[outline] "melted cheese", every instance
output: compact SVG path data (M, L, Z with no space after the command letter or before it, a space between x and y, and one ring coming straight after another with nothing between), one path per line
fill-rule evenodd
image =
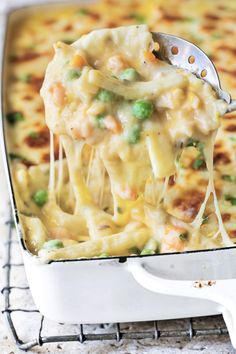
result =
M158 208L167 187L169 176L175 173L175 160L180 146L186 145L191 137L204 140L204 152L209 173L209 182L205 200L193 226L199 231L209 194L213 193L215 206L223 241L227 245L231 244L221 220L213 183L213 143L212 135L218 127L218 115L224 112L225 104L217 98L210 86L187 72L173 67L157 60L149 50L154 44L146 26L137 26L110 30L99 30L81 38L70 47L62 43L57 43L55 57L48 67L41 93L45 103L47 121L50 128L62 137L67 159L70 178L76 201L75 213L85 217L91 240L111 235L133 222L133 210L142 210L146 202L143 195L147 179L153 176L153 182L159 178L165 178L164 189L159 198L159 204L154 198L154 206ZM101 203L95 203L89 190L92 166L96 158L102 161L110 179L114 213L112 217L100 209ZM141 140L130 145L127 136L132 127L141 123L132 108L133 100L145 98L152 109L150 116L145 118L142 125ZM139 81L122 83L119 77L120 72L126 68L128 61L132 63L132 68L138 73ZM86 183L81 172L81 156L84 143L91 146ZM79 76L74 79L66 80L64 76L72 71L71 66L78 62L80 66ZM99 100L99 94L102 87L110 90L102 92L108 96ZM175 231L177 237L184 233L181 227ZM150 64L145 58L147 52L151 60ZM94 112L100 112L100 116L93 116ZM177 244L182 245L181 235ZM98 228L98 223L102 220L103 224ZM101 119L98 126L95 119ZM77 159L75 151L80 151ZM179 92L182 97L182 105L180 101ZM115 48L119 42L119 51ZM101 56L101 50L107 54ZM143 169L147 173L139 173ZM118 125L119 129L114 130ZM143 221L139 216L139 221Z
M53 133L51 130L50 135L50 171L49 186L49 190L51 194L53 194L55 190L55 172L54 149L54 140Z
M232 246L233 244L224 226L221 215L216 194L214 183L214 178L213 157L213 153L215 137L215 132L210 138L206 140L206 145L204 150L204 154L206 159L206 163L209 175L209 179L205 196L204 200L195 219L192 223L192 225L195 229L199 229L202 223L203 219L203 215L205 211L207 202L212 192L213 197L214 205L219 227L219 229L215 235L221 234L224 246Z
M142 186L138 201L118 200L119 194L113 191L107 171L98 153L91 157L91 148L86 144L82 147L81 158L81 178L84 184L89 175L89 195L93 202L93 211L87 217L78 202L76 206L75 190L68 172L67 161L54 163L56 198L51 198L43 208L39 208L32 200L32 195L39 189L46 189L49 182L49 135L46 130L42 102L39 95L39 87L46 67L52 55L52 44L60 41L75 39L95 28L135 24L139 21L137 15L141 16L151 30L175 34L190 40L212 55L224 85L233 97L235 93L234 79L235 63L232 45L236 37L234 22L236 18L235 3L231 0L223 6L220 0L206 1L200 4L193 1L169 1L155 0L147 2L140 0L122 2L122 6L116 7L106 1L101 0L96 4L86 6L86 11L81 11L79 6L67 6L61 9L54 7L41 12L24 16L11 31L7 70L8 76L6 91L7 100L6 104L7 112L22 112L24 119L13 125L8 123L6 128L9 151L14 154L11 165L18 210L29 218L33 215L38 225L43 225L42 232L37 233L22 220L26 243L32 253L44 255L43 245L46 239L59 238L63 240L64 248L47 252L45 258L65 258L97 256L103 252L110 254L130 254L130 250L122 246L118 249L113 241L113 250L102 246L103 237L99 238L99 243L94 244L87 226L86 217L94 220L97 212L103 210L110 215L119 235L122 230L126 233L129 225L136 236L136 241L129 232L130 247L155 248L148 240L157 242L161 252L220 247L229 244L221 225L221 233L217 229L218 221L216 217L211 182L206 192L209 174L203 166L196 170L193 164L198 156L198 152L192 147L185 147L180 159L175 155L178 167L178 174L170 178L168 187L162 199L163 178L154 178L152 168L158 172L158 162L146 149L134 147L133 156L146 165L138 168L140 180L131 182ZM236 197L236 185L223 177L235 178L235 116L231 114L223 120L218 134L214 152L215 169L214 178L224 226L232 241L235 241L236 230L235 205L224 196ZM166 137L171 141L181 134L191 136L193 131L188 117L178 113L183 97L182 89L187 83L181 79L176 81L165 80L163 87L168 91L161 93L157 105L168 112L166 128L170 135ZM139 85L139 93L134 81L131 88L123 81L120 86L114 88L114 78L110 77L109 71L100 71L110 54L100 49L105 58L87 75L90 81L86 87L93 93L93 86L98 85L107 89L113 88L122 98L125 91L129 100L146 97L155 83L152 71L140 69L141 76L153 83ZM121 123L127 117L132 121L128 105L120 105L117 112ZM206 194L206 201L201 208L201 214L194 228L190 226ZM204 126L209 123L198 106L202 126L206 135L210 126ZM102 231L109 230L98 212L97 224ZM116 200L123 203L124 214L119 213L113 207ZM56 161L59 145L56 133L54 136L54 153ZM185 104L187 109L190 100L199 103L196 95L189 94ZM179 234L188 230L188 241L180 241ZM199 101L204 101L209 93L207 85ZM92 115L99 108L97 102L89 108ZM138 232L141 227L147 237L146 242ZM124 169L118 169L120 178L128 172ZM80 147L76 151L75 161L79 161ZM39 133L39 138L30 137L32 132ZM125 152L123 150L119 157L123 162ZM86 241L78 249L76 243ZM201 226L203 214L207 221ZM81 99L88 97L81 91ZM160 89L154 87L156 93L160 94ZM101 55L93 51L97 59ZM215 112L207 112L213 118ZM156 206L162 200L161 209ZM93 162L88 169L90 157ZM128 219L123 221L124 215L128 215ZM25 160L14 157L21 155ZM23 76L30 74L29 80ZM202 135L194 138L202 140ZM122 241L129 236L124 234ZM165 66L158 68L166 71ZM146 145L146 137L142 137ZM168 159L164 159L163 167ZM136 47L134 53L139 53Z

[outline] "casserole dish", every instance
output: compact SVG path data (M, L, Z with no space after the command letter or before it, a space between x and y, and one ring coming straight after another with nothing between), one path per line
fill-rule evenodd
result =
M154 320L209 315L223 313L233 343L236 347L236 303L233 298L236 286L235 275L235 248L231 248L156 255L129 257L116 257L79 260L59 260L44 264L27 250L23 238L22 226L19 221L7 156L5 120L2 119L2 147L12 203L27 276L33 297L37 306L43 315L58 322L77 323L83 323L120 322ZM6 36L3 42L9 44L11 39L9 30L19 18L37 11L48 12L54 5L36 5L30 8L6 11ZM3 51L2 88L1 98L2 108L2 117L6 115L6 107L4 94L7 80L4 71L8 55L8 45Z

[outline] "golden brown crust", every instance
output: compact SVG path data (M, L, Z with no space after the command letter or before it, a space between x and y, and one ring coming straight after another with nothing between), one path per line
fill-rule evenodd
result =
M8 66L9 76L7 88L7 112L22 111L25 120L14 125L8 125L9 143L9 149L12 153L24 155L23 163L27 166L49 162L49 137L44 120L44 110L39 93L45 69L53 54L52 44L59 40L70 42L98 27L113 27L143 22L147 22L151 30L175 34L190 40L202 48L214 61L219 72L223 87L236 98L236 63L235 59L236 49L233 44L236 39L236 4L234 0L230 0L223 6L221 0L198 2L193 0L187 1L182 0L158 1L132 0L123 2L112 0L101 0L102 5L75 7L68 8L49 13L36 14L22 20L13 31ZM189 151L187 155L181 158L181 175L176 183L174 176L170 178L167 192L168 208L169 212L191 222L196 215L204 197L207 181L205 165L201 165L198 169L194 169L193 164L196 158L196 154ZM234 159L236 144L236 126L234 122L236 114L232 113L224 117L215 147L214 161L217 171L215 178L224 222L232 221L236 206L225 200L225 195L229 194L236 198L236 191L235 184L222 179L222 175L235 175ZM231 238L236 238L236 228L229 231ZM58 142L55 142L55 158L58 159ZM39 138L28 137L33 132L39 132ZM50 39L47 37L50 31Z

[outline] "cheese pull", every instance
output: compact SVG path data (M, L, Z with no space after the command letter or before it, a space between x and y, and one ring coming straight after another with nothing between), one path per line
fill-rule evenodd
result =
M140 205L142 204L142 199L143 198L139 197L135 200L131 200L123 199L120 197L115 193L113 193L114 213L113 219L116 224L120 226L124 226L128 224L130 221L132 217L132 211Z

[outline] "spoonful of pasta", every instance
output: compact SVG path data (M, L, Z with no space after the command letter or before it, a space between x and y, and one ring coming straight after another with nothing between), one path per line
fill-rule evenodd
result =
M222 90L218 74L216 68L213 63L207 55L198 47L192 43L186 40L176 36L158 32L154 32L156 33L152 33L154 41L159 44L159 48L155 51L155 55L160 59L167 62L172 65L191 71L195 75L209 83L215 90L220 98L224 100L228 105L227 109L227 113L231 112L236 110L236 100L232 99L229 93Z
M84 35L71 45L59 41L54 45L55 55L48 65L41 93L44 102L46 122L51 132L60 138L66 157L70 182L73 189L75 205L75 215L80 215L85 221L91 240L117 235L125 230L129 243L128 248L136 246L136 240L131 240L129 229L133 225L137 230L141 230L139 222L147 222L147 229L142 229L142 235L132 229L132 234L144 243L148 241L141 236L152 235L160 229L161 222L165 230L168 223L172 226L172 216L164 209L164 218L155 215L149 219L158 222L150 232L148 217L148 206L158 212L163 209L162 201L169 177L179 173L179 158L185 148L192 147L197 155L208 171L208 182L204 200L196 216L191 225L184 226L183 234L190 226L191 240L194 248L199 234L208 200L213 194L214 206L219 228L218 232L223 246L232 246L232 241L227 233L222 220L214 186L213 159L213 152L215 137L220 125L220 118L227 112L236 108L229 95L221 90L217 73L212 63L203 52L192 44L176 37L158 33L152 34L146 25L135 25L110 29L99 29ZM106 176L112 213L104 212L102 196L106 186L104 177L96 197L90 184L91 175L90 170L96 156L103 169L101 176ZM108 248L96 249L91 254L88 248L79 251L80 256L103 253L120 254L122 247L112 251ZM91 152L90 157L86 159L87 177L82 173L85 148ZM54 189L53 157L51 164L50 193L53 197ZM156 187L161 179L165 179L162 195ZM163 235L160 231L160 241ZM166 250L164 245L161 250Z

